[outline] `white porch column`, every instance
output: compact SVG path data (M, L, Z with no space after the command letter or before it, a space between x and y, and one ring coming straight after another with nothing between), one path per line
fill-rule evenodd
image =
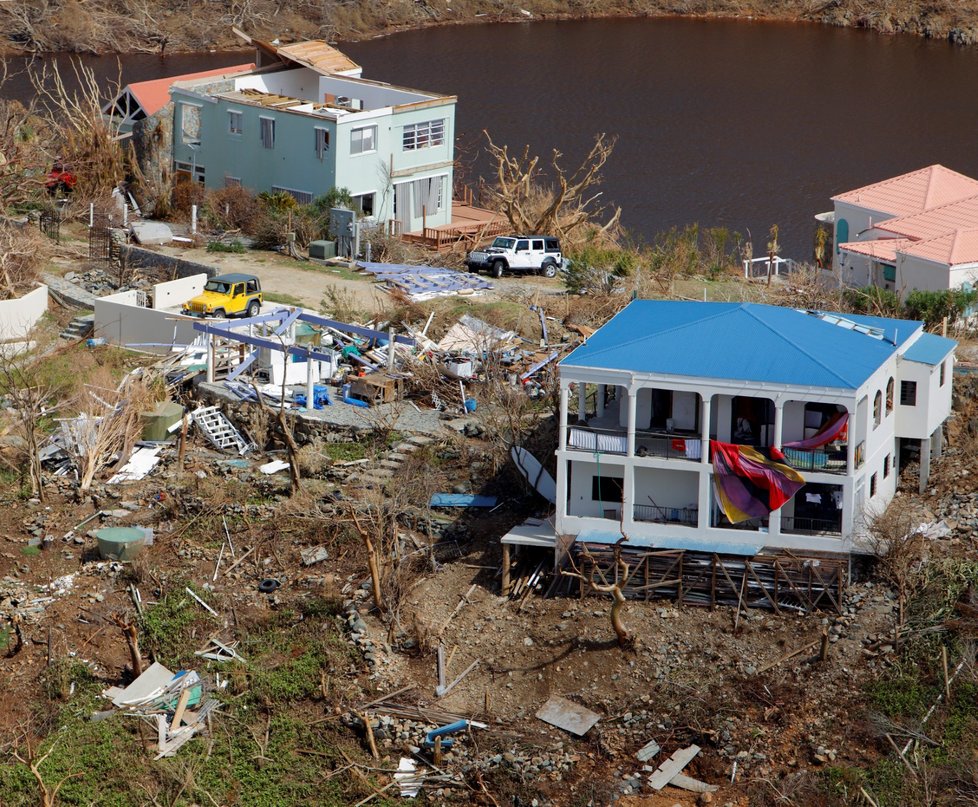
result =
M602 384L597 385L596 404L596 418L600 418L603 416L605 408L606 385Z
M708 465L700 470L698 483L698 511L697 526L698 530L702 532L710 528L711 497L712 491L712 476L710 467Z
M783 420L783 403L779 397L775 402L775 411L774 432L772 445L780 449L782 444Z
M852 475L855 471L856 428L855 418L855 414L852 409L847 407L848 418L847 423L847 473Z
M208 339L207 362L206 379L207 383L214 383L215 377L216 353L216 341L214 333L208 333Z
M578 419L581 423L586 421L586 384L583 382L577 382L578 390Z
M622 514L622 527L626 536L633 526L634 522L635 486L635 466L629 463L624 466Z
M627 425L627 448L626 452L627 456L631 457L635 456L635 446L637 414L637 390L630 387L627 392L628 396Z
M568 418L569 394L569 386L561 384L560 391L559 435L558 446L560 451L566 450L567 446Z
M703 394L701 408L701 462L708 465L711 461L709 449L712 396Z

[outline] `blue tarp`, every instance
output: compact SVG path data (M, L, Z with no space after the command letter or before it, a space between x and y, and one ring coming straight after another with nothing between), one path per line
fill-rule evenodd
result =
M490 508L496 506L498 499L494 496L488 496L469 494L459 494L437 493L432 495L430 502L430 507L471 507Z

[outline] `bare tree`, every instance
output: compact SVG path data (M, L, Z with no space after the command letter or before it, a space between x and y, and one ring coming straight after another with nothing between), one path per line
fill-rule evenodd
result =
M57 135L56 147L64 164L70 167L77 180L72 197L83 203L107 198L125 175L126 151L122 145L117 125L106 121L101 111L104 100L118 93L120 81L111 82L103 91L92 69L78 62L72 62L74 81L66 81L56 63L46 64L39 70L31 70L30 76L48 124ZM72 82L76 89L68 89Z
M145 370L136 370L125 377L115 390L89 389L78 417L60 421L65 449L74 462L79 478L79 490L82 494L88 491L97 473L116 460L125 461L142 429L140 415L155 398Z
M596 559L586 546L582 546L581 554L590 566L588 574L583 573L577 565L571 552L567 555L572 571L562 570L562 575L579 579L595 592L612 595L612 605L610 611L610 621L620 647L624 648L632 645L634 638L627 629L622 618L622 611L626 602L621 586L628 578L630 567L621 556L621 542L628 539L624 537L614 546L614 560L615 576L611 582L604 580L598 582L597 578L601 576Z
M32 495L43 501L42 471L39 450L42 436L41 425L43 418L54 414L64 389L47 380L39 370L36 363L26 357L15 357L0 353L0 387L9 404L8 410L12 415L22 441L18 466L28 477Z
M621 210L600 203L601 170L613 152L617 140L602 133L597 135L593 146L578 168L571 173L560 164L562 153L554 148L551 159L554 186L546 188L539 156L531 156L528 145L518 156L511 156L508 146L498 146L484 130L490 155L495 163L495 185L486 189L515 232L530 234L542 233L555 234L565 237L590 224L597 226L600 232L607 233L613 230L619 222ZM611 217L603 224L597 225L597 218L607 214Z
M54 784L48 784L40 769L54 751L57 744L56 739L43 754L39 754L39 742L28 729L23 738L23 749L14 746L11 751L12 758L27 767L37 782L40 799L39 803L40 807L55 807L58 795L64 784L71 779L82 776L82 772L69 772Z
M21 229L4 222L0 222L0 299L11 299L17 297L35 287L39 276L39 267L48 252L48 242L35 227Z

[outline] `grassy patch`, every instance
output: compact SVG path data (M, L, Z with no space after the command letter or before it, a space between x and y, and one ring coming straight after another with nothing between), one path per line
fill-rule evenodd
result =
M323 445L322 452L335 461L353 461L366 458L367 454L367 447L364 443L356 442L348 442L346 443L328 443Z
M939 689L936 685L924 683L918 668L909 665L906 669L873 682L869 685L868 692L870 703L873 708L890 719L905 718L916 720L921 719L938 694Z
M282 304L283 305L298 307L304 307L303 301L292 295L265 291L262 296L265 302Z
M213 622L213 617L201 608L186 592L182 584L177 583L153 606L146 609L140 623L144 650L154 652L161 663L172 668L179 668L182 661L194 667L194 652L200 643L200 634L195 638L191 635L197 623ZM203 592L203 600L208 601L207 592Z
M229 243L214 241L209 242L206 248L207 252L214 253L233 253L240 254L246 252L245 246L239 240L234 240Z
M26 546L21 548L21 555L28 557L32 557L40 555L41 550L39 546Z

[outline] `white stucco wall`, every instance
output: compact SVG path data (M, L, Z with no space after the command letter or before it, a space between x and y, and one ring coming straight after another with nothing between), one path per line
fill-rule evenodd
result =
M19 298L0 301L0 341L17 340L24 339L37 323L48 307L48 289L46 285L40 285L35 289Z
M146 352L168 353L170 344L183 345L191 343L198 333L192 328L195 319L170 312L141 307L137 303L137 291L126 291L98 299L95 303L95 335L103 337L112 343L122 346L150 343L161 343L162 347L145 346L136 349Z
M847 241L865 241L887 236L872 230L873 225L893 217L891 213L861 207L838 201L834 203L835 220L833 235L833 271L839 272L840 263L844 263L843 274L843 281L855 285L865 285L869 282L870 260L864 256L844 253L840 255L838 247L840 243ZM848 229L848 236L840 239L839 229L842 221L846 222Z
M185 302L202 293L207 277L205 273L156 284L153 288L152 307L157 310L168 308L180 307Z

